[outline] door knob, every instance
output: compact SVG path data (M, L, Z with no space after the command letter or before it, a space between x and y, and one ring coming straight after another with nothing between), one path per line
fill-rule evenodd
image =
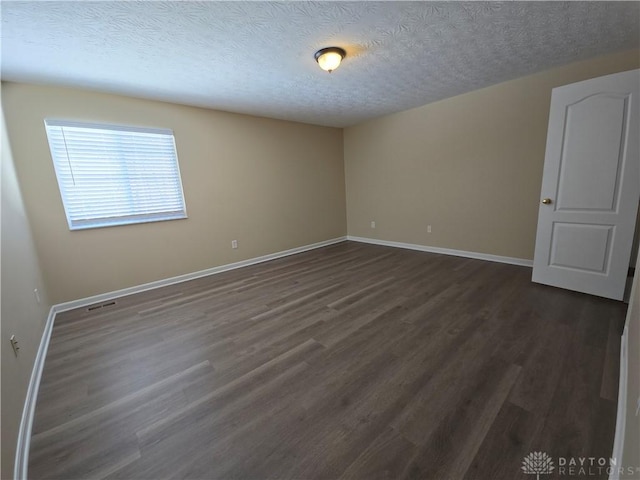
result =
M548 205L552 203L552 200L549 198L545 198L543 199L542 200L542 204Z

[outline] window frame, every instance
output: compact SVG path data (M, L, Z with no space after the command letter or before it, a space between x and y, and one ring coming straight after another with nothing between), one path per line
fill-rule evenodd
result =
M58 188L67 220L68 227L72 231L128 225L186 219L188 218L186 202L184 196L184 189L174 133L171 129L91 122L53 118L44 118L44 124L51 158L55 171ZM182 209L178 211L169 210L165 211L107 217L107 216L88 219L72 219L73 212L70 204L65 182L61 180L61 174L54 150L53 140L49 133L49 127L65 127L127 132L155 134L169 136L172 142L176 173L175 177L179 190L179 199L181 203ZM121 178L129 184L130 177L126 175ZM127 162L123 160L120 164L126 167ZM66 161L70 160L67 153Z

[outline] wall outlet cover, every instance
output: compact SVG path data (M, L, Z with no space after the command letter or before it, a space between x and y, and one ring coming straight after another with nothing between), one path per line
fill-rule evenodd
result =
M10 342L14 352L14 354L17 358L18 355L18 352L20 348L18 344L17 337L16 339L15 335L12 335L10 338Z

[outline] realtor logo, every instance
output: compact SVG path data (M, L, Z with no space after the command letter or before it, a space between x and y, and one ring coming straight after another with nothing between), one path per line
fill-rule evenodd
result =
M521 467L525 474L536 474L536 480L540 480L540 474L551 474L554 469L552 458L544 452L532 452L524 458Z

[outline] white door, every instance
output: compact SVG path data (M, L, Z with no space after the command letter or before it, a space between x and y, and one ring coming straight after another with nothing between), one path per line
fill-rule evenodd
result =
M633 240L640 190L639 107L640 71L635 70L598 78L556 88L552 93L532 280L536 282L619 300L623 298Z

